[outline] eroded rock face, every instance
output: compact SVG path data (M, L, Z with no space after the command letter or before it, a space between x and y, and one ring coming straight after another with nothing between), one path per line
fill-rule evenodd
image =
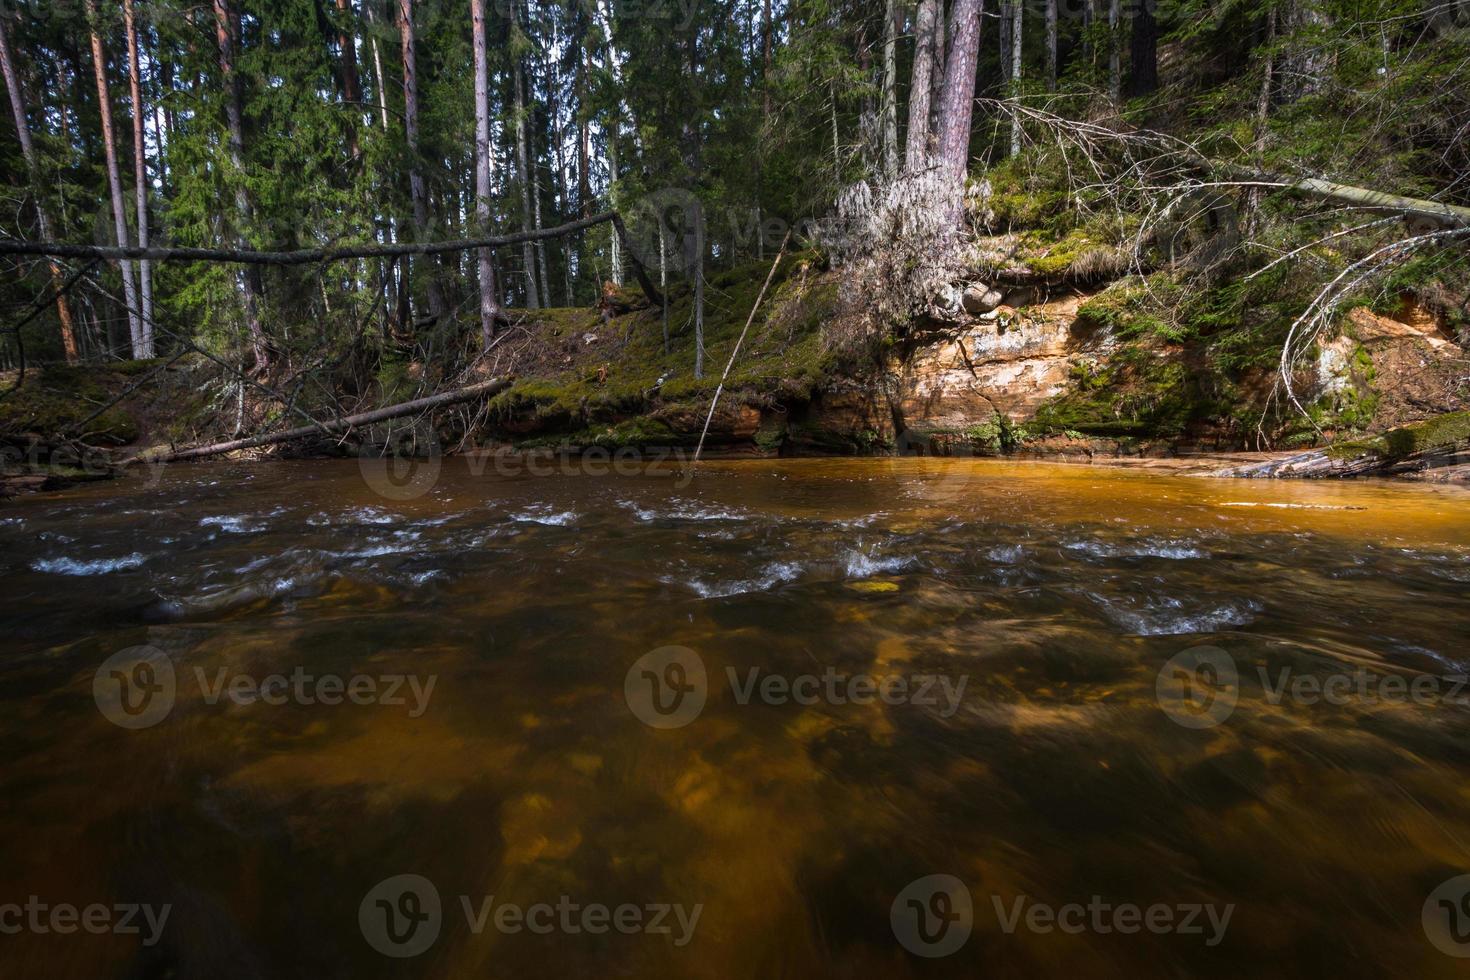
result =
M998 412L1014 423L1029 421L1042 403L1066 389L1074 366L1106 356L1114 346L1105 334L1079 328L1075 316L1083 297L1072 296L1019 311L1006 305L996 307L945 338L914 350L906 363L894 367L900 381L899 405L907 426L929 429L962 430L992 421Z

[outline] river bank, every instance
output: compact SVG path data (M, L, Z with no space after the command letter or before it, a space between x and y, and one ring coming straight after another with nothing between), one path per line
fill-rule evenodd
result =
M770 296L750 315L770 266L752 262L714 276L704 314L705 371L696 378L689 364L693 299L687 284L670 287L667 312L633 290L610 290L596 308L521 311L488 351L471 340L432 363L416 362L390 346L358 344L331 365L281 366L268 377L239 375L216 357L187 353L166 361L121 362L88 367L32 366L20 388L0 400L0 450L5 460L4 490L49 489L86 477L105 477L122 457L297 427L501 377L512 382L497 395L333 436L320 434L252 454L285 457L373 454L454 454L489 446L524 452L692 452L703 436L706 456L777 458L856 455L991 456L1117 464L1203 475L1293 477L1373 475L1452 481L1470 480L1470 359L1449 317L1409 293L1349 312L1296 381L1304 414L1284 405L1269 350L1238 351L1262 341L1248 326L1168 333L1140 280L1112 269L1075 241L999 235L974 246L989 264L985 288L956 285L951 306L911 320L897 333L872 334L853 275L810 253L786 256L773 270ZM722 370L749 319L753 325L722 387Z

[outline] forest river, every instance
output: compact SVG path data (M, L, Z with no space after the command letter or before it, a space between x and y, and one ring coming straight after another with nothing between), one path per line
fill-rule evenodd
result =
M1205 480L1078 465L909 459L718 461L685 478L670 466L516 469L458 457L406 473L352 461L186 465L0 506L4 656L0 666L0 975L361 977L1461 976L1469 949L1470 800L1470 492L1408 484Z

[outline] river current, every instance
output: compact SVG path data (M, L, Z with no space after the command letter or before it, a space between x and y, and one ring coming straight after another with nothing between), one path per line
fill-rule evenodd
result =
M1470 492L1409 484L1207 480L1077 465L908 459L707 462L692 479L672 467L512 466L459 457L409 469L350 461L174 466L108 484L0 503L0 976L167 977L1463 976L1470 948L1470 647Z

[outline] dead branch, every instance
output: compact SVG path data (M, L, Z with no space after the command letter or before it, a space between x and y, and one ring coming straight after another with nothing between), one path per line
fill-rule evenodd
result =
M143 453L124 460L122 465L169 462L201 458L241 450L271 445L308 437L323 431L332 434L345 432L351 429L471 400L482 397L490 397L509 387L514 379L495 378L469 386L398 404L322 422L316 426L308 426L257 435L221 443L156 453Z

